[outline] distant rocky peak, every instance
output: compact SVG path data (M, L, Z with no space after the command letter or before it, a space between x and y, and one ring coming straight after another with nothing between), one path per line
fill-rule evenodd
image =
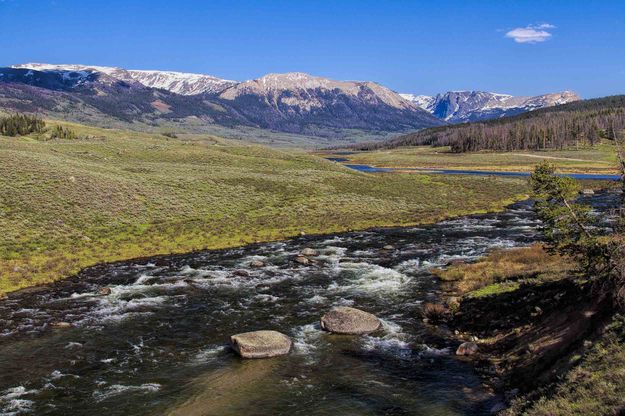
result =
M448 122L454 123L483 120L518 114L524 112L580 100L578 95L570 91L533 96L514 96L507 94L479 91L449 91L432 97L412 94L402 94L403 98L410 101L439 118Z

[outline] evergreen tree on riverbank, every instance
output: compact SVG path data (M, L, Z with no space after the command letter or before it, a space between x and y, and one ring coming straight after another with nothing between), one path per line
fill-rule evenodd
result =
M580 187L573 179L556 175L554 166L545 162L536 167L530 178L530 183L536 203L536 211L543 224L543 231L547 242L547 246L551 251L573 257L584 270L587 277L593 280L598 296L612 298L614 304L625 306L625 219L624 204L613 213L618 217L611 235L602 235L597 228L592 226L596 223L596 218L592 216L590 206L575 202ZM621 167L625 169L625 163Z

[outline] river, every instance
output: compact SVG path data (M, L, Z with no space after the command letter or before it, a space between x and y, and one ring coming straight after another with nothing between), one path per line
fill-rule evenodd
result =
M529 177L532 172L510 171L496 171L478 170L456 169L420 168L409 167L401 168L375 167L371 165L347 163L350 159L338 157L326 157L326 159L335 162L340 163L349 168L357 171L371 173L398 172L407 172L419 174L469 175L474 176L488 176L511 177ZM578 180L601 180L616 181L621 179L620 175L610 174L567 173L563 173L558 175L572 178Z
M80 275L34 290L17 292L0 301L0 415L161 415L485 415L498 399L486 390L470 364L454 357L452 349L421 321L420 304L438 299L440 287L428 269L458 260L472 261L493 249L527 245L539 239L538 224L528 201L512 205L505 212L452 219L428 226L383 229L324 236L308 236L280 242L103 265L84 270ZM259 329L276 329L290 336L295 344L289 356L262 360L241 360L226 346L230 334ZM350 305L372 312L384 320L382 331L361 337L331 335L320 330L319 317L335 305ZM320 250L313 267L293 263L294 256L306 246ZM267 266L253 270L248 264L259 258ZM55 322L71 322L72 328L53 328ZM594 200L603 204L609 194L594 195ZM112 289L109 295L97 294L103 286Z

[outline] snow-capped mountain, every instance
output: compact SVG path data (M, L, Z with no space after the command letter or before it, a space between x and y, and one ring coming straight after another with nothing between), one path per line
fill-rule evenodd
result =
M563 104L582 99L571 91L547 94L532 97L528 96L512 96L512 95L478 91L450 91L433 97L424 95L400 94L403 98L407 99L439 118L451 123L457 123L490 119L518 114L540 108Z
M439 120L413 103L406 100L393 91L374 82L338 81L298 72L278 74L268 74L258 79L242 82L223 91L218 97L229 103L247 118L264 127L286 131L299 131L312 132L320 123L336 129L342 126L380 130L407 130L443 124Z
M435 97L424 95L409 94L403 93L398 94L403 98L415 104L419 107L429 112L431 112L429 108Z
M65 64L26 63L28 64L13 65L12 68L27 69L43 72L51 72L62 73L65 79L72 79L79 83L88 80L89 76L95 73L103 74L122 81L130 82L134 81L151 88L163 89L180 95L193 95L206 93L213 94L218 93L238 82L217 78L209 75L168 71L144 70L129 70L113 67Z
M110 125L113 118L118 121L133 123L139 121L155 127L162 121L188 123L194 125L248 126L286 132L329 137L342 137L341 130L354 129L385 132L407 131L444 124L441 120L387 88L372 82L337 81L301 73L269 74L258 79L238 83L203 75L156 71L127 70L121 68L81 65L31 64L0 68L0 107L13 111L35 112L78 121L93 121Z

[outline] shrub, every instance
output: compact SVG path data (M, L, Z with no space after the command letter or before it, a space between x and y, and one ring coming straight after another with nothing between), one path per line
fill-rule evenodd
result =
M50 139L64 139L73 140L78 138L78 135L72 130L68 128L59 125L55 125L50 132Z
M422 312L423 316L433 323L438 323L443 322L449 317L449 312L445 306L441 304L435 303L424 303Z

